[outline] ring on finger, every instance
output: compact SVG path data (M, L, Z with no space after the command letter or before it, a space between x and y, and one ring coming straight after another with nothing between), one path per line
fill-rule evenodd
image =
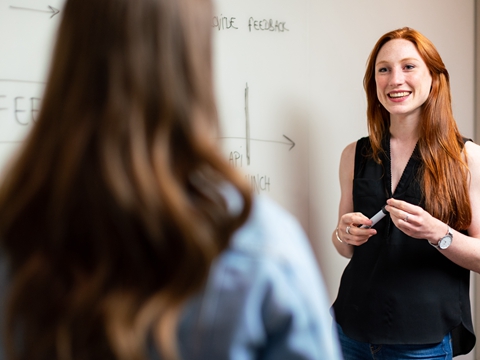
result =
M409 215L407 214L404 220L406 222L408 222L408 219Z
M350 235L350 228L352 227L348 226L346 228L346 233Z

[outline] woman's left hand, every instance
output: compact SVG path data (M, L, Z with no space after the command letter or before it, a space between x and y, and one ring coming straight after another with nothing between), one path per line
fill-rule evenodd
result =
M397 228L409 236L418 239L430 239L437 238L437 236L434 229L438 229L439 225L441 221L435 218L422 208L404 201L391 198L387 200L386 210L390 213L391 218Z

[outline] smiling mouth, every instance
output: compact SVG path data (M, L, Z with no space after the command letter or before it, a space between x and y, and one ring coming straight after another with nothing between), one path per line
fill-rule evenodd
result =
M399 98L407 96L411 93L406 91L405 92L401 92L391 93L388 94L388 97L393 98Z

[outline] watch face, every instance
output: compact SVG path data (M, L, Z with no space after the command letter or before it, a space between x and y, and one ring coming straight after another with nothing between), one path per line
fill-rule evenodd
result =
M440 248L441 249L445 249L449 247L452 241L452 237L447 235L447 236L444 237L439 241L438 245Z

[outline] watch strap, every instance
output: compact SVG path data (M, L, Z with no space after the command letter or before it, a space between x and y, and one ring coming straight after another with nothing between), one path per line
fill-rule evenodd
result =
M427 240L430 245L438 249L442 250L442 249L439 245L443 238L447 236L450 236L453 241L453 234L452 230L449 225L447 231L447 232L443 237L438 240L437 244L435 244Z

